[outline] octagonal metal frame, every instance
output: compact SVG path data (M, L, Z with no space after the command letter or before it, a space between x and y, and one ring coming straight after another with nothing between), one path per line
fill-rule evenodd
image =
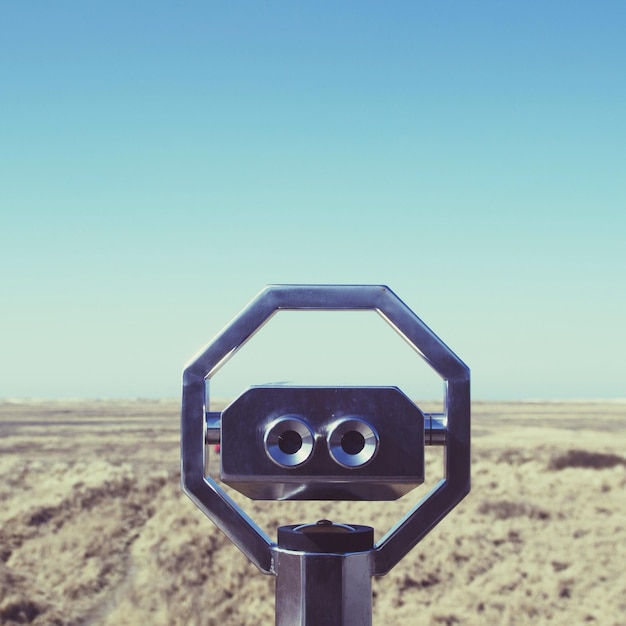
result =
M275 550L277 546L205 471L206 410L209 405L206 381L276 313L282 310L375 310L406 340L445 382L445 398L444 411L447 421L443 479L374 546L371 575L380 577L389 571L444 517L460 502L470 489L470 370L424 323L397 295L384 285L269 285L220 333L197 355L186 366L183 373L181 428L181 482L183 490L194 502L262 572L276 575Z

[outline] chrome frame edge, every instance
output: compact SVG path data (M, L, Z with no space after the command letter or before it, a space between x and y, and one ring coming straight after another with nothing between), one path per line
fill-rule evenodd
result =
M441 431L445 442L444 478L375 545L371 575L382 576L397 564L470 490L470 370L388 287L380 285L269 285L252 302L187 365L183 373L183 391L181 417L181 482L183 489L197 505L262 572L275 575L274 543L213 480L204 473L207 441L215 441L216 415L209 413L212 421L207 425L208 390L206 382L279 310L375 310L417 351L446 383L444 416L430 416L431 443L441 443ZM432 439L433 424L439 434L437 442Z

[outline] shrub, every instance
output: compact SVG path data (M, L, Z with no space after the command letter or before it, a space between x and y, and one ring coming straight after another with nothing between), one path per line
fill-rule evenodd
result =
M626 459L618 455L606 453L592 452L586 450L574 449L553 457L550 461L549 465L549 469L554 470L561 470L569 467L574 468L602 469L611 468L617 465L626 465Z

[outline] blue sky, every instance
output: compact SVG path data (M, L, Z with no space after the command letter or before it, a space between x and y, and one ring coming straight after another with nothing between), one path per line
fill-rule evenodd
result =
M374 2L63 2L4 3L0 12L0 397L172 397L179 394L181 367L267 283L387 283L471 368L475 399L626 398L623 355L626 350L626 81L626 5L621 2L496 3ZM281 379L304 383L399 384L418 396L431 396L431 373L373 317L302 317L276 318L217 374L213 383L222 396L236 394L248 385Z

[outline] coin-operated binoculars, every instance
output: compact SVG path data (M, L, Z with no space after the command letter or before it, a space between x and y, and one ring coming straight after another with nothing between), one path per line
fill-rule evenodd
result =
M182 487L193 501L262 572L276 576L276 626L371 626L371 577L386 574L470 491L470 370L389 288L382 286L277 285L265 288L184 370L181 427ZM278 310L373 310L378 312L419 354L445 382L445 403L443 414L425 414L396 387L315 387L259 386L250 388L220 413L210 412L206 381ZM221 481L254 500L354 500L385 501L397 499L424 481L424 445L444 445L444 478L375 545L372 527L326 520L279 527L277 541L272 541L206 472L210 444L221 443Z

